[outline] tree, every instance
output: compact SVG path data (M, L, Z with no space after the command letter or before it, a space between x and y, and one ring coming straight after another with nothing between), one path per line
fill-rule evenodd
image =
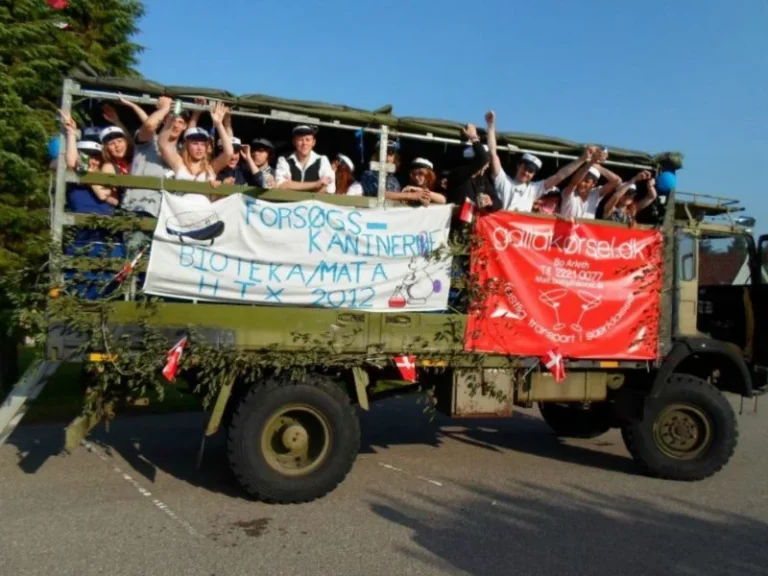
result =
M142 48L130 39L138 30L137 23L143 14L143 6L139 0L70 0L64 10L55 10L44 0L0 0L0 127L0 223L0 388L15 376L16 344L31 322L42 301L38 284L48 253L51 174L48 155L48 139L58 133L57 113L63 80L73 69L84 62L99 73L106 75L136 75L137 57Z

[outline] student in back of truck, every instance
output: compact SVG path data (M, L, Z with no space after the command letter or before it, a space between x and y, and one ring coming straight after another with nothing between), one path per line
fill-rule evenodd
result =
M248 181L246 174L241 165L241 154L242 144L240 139L234 136L231 114L229 110L225 115L223 123L225 129L230 138L234 154L230 158L228 163L217 173L217 177L223 184L240 185L246 185ZM217 143L216 151L219 154L223 152L222 146L223 142L220 138Z
M560 213L564 218L573 219L595 219L599 204L602 199L613 192L621 182L622 178L599 164L607 159L607 152L603 150L596 150L574 176L563 191ZM603 186L597 186L602 175L608 181Z
M103 164L103 150L101 144L91 140L83 140L77 141L76 133L77 127L70 115L61 113L61 120L66 132L66 150L65 154L67 169L79 172L100 172ZM71 212L95 214L106 216L111 216L119 201L113 196L110 189L102 186L94 185L74 184L67 192L67 204Z
M317 127L305 125L299 125L294 127L292 131L294 151L288 158L281 156L278 160L276 170L276 186L281 189L334 194L335 190L335 175L327 156L315 153Z
M496 132L495 128L496 118L494 111L490 111L485 115L487 126L487 137L491 162L490 167L490 175L494 182L494 193L500 201L502 210L513 211L531 212L535 201L544 195L546 191L558 185L585 164L597 147L591 146L586 149L581 157L565 166L544 180L532 181L543 165L539 158L526 152L517 164L514 178L510 178L503 170L497 149ZM480 208L492 207L493 201L488 195L483 195L480 201Z
M638 214L654 202L657 196L655 181L649 171L642 171L629 181L621 184L611 197L607 200L603 213L603 218L607 220L634 226ZM646 181L647 193L641 200L637 200L637 184Z
M338 154L335 158L336 164L335 175L336 195L363 196L363 190L361 184L355 180L354 172L355 168L354 164L350 158L343 154Z
M446 198L460 210L468 199L474 206L479 206L482 195L491 199L492 204L489 208L496 209L501 208L501 203L492 193L493 182L489 177L490 158L487 145L482 145L475 126L471 123L464 126L461 130L461 134L470 144L464 148L463 154L464 162L457 167L448 172L448 186Z
M143 114L142 124L134 136L135 146L133 160L130 171L132 175L161 178L173 176L173 172L161 156L158 144L158 128L164 123L171 113L173 100L167 96L161 96L158 100L155 111L148 115L139 107L135 105L137 116ZM159 190L141 189L127 189L124 194L121 206L125 210L157 217L159 213L162 195ZM187 128L191 114L187 111L183 111L180 115L171 117L170 122L169 144L176 146Z
M409 175L409 184L404 188L400 194L405 196L410 202L427 206L431 203L440 204L444 204L447 202L445 195L434 191L437 179L433 163L427 159L423 158L417 158L412 161L411 168Z
M379 174L378 170L369 169L363 172L360 180L364 196L371 197L378 197ZM399 170L401 161L397 143L390 141L387 144L387 148L386 163L395 165L395 172ZM401 185L395 173L386 173L385 182L385 197L391 198L388 194L401 192ZM379 158L380 141L378 141L375 150L371 157L371 162L378 162Z
M245 172L249 185L261 188L273 188L276 182L274 171L270 164L274 153L274 146L272 142L265 138L254 138L250 145L242 145L241 150L241 157L248 167Z
M183 137L183 147L180 154L171 137L173 126L172 117L168 117L158 139L158 144L162 157L173 171L176 179L201 182L210 182L214 187L221 183L216 178L216 174L226 166L234 153L230 137L223 125L223 120L227 110L226 106L221 102L216 102L210 114L214 126L221 137L222 152L213 160L209 160L209 151L210 137L208 132L202 128L198 127L187 128ZM203 205L210 204L208 197L201 194L189 194L183 194L188 201Z

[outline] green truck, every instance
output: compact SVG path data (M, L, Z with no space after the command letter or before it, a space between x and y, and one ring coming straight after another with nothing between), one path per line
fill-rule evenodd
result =
M125 259L52 256L53 286L46 358L29 368L0 409L0 443L6 439L60 362L84 362L119 401L110 407L137 401L134 388L124 387L119 369L153 348L158 373L164 359L158 354L186 336L191 343L181 375L191 390L209 397L210 417L202 438L224 431L231 468L245 491L255 498L274 503L306 502L327 494L343 480L353 465L361 442L357 410L368 410L371 402L396 394L427 389L436 410L453 417L512 417L516 407L538 405L545 421L558 435L589 438L618 427L632 457L646 474L669 479L689 481L710 477L727 464L737 445L737 416L723 392L754 398L768 386L768 237L752 238L753 220L741 216L738 201L673 191L659 207L664 244L658 351L654 360L567 359L565 381L557 383L538 358L468 353L462 343L467 316L454 308L443 313L411 312L378 313L330 307L248 305L172 300L151 303L143 297L135 275L127 279L116 298L86 301L60 290L66 270L101 266L112 273L124 267ZM446 164L460 159L462 147L458 123L393 116L391 106L372 111L253 95L237 97L224 91L160 85L141 79L102 78L80 75L65 81L62 106L68 112L78 102L129 100L150 107L165 93L195 110L195 97L223 99L231 106L237 130L288 132L287 122L319 125L326 145L396 137L415 154L441 156ZM89 225L90 217L66 212L66 186L74 182L209 194L215 192L206 184L143 177L68 173L63 165L63 146L57 169L52 228L56 247L66 242L66 230ZM537 154L549 169L578 156L584 145L552 138L504 132L498 139L506 161L525 151ZM626 177L641 169L656 171L671 157L612 148L608 166ZM220 196L238 192L272 202L310 200L310 193L223 186L215 191ZM91 409L66 427L66 447L73 450L94 426L111 414ZM387 206L381 180L379 198L323 196L323 202L366 209ZM415 355L417 382L403 380L391 359L404 354ZM133 231L151 232L157 226L153 219L130 219ZM387 163L382 149L378 161ZM203 388L201 381L217 383Z

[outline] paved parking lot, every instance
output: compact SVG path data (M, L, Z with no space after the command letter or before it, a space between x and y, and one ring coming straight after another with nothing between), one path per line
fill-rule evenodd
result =
M68 455L57 455L62 441L60 426L30 426L18 430L0 451L0 540L3 544L2 575L257 575L482 575L654 574L768 575L768 405L740 417L741 440L732 463L715 478L692 484L656 480L637 475L616 430L595 440L562 442L550 434L535 410L522 411L510 420L454 421L440 417L430 423L412 397L383 402L363 416L364 448L351 474L336 491L311 504L272 507L245 499L227 469L222 438L208 444L202 470L194 468L204 416L196 414L131 418L116 422L109 434L95 432L88 446Z

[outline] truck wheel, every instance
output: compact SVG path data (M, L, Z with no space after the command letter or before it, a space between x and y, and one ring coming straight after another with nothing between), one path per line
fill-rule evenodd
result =
M333 490L347 475L358 453L360 442L360 428L356 413L346 393L331 380L314 375L306 382L297 384L271 377L264 385L253 387L239 402L228 428L228 453L230 465L238 481L249 494L263 501L275 503L307 502L323 496Z
M596 402L584 404L580 403L565 403L539 402L539 409L544 420L558 436L584 438L592 438L602 435L610 429L614 421L614 413L611 405L606 402Z
M735 414L729 403L719 390L705 380L686 374L673 374L665 385L659 397L648 399L642 420L626 423L622 430L622 436L631 455L650 475L667 479L691 481L707 478L722 469L734 452L738 437L738 432Z

